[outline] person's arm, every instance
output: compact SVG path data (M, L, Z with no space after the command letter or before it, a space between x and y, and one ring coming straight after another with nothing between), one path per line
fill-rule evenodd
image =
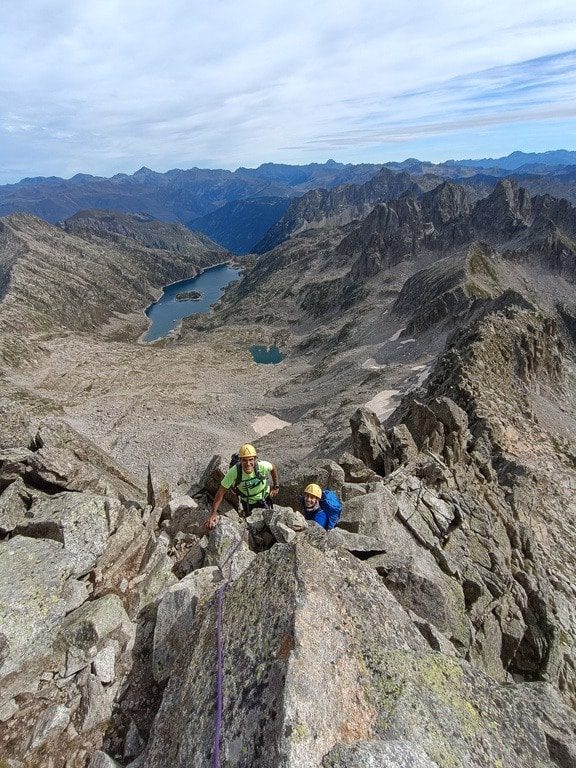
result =
M272 486L270 492L270 496L273 497L277 496L279 491L279 477L278 472L276 467L273 463L270 472L272 480Z
M206 521L205 526L206 528L210 529L214 528L217 522L217 517L218 509L223 499L227 489L224 486L220 485L212 503L211 511L210 515Z

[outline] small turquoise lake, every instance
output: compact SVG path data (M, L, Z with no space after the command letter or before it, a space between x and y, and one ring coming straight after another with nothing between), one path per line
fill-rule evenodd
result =
M182 319L191 315L206 312L221 298L221 293L228 284L239 277L240 270L231 267L227 264L220 264L205 270L196 277L174 283L165 287L161 297L153 304L146 308L145 313L151 322L150 328L144 337L144 341L151 342L169 335L178 325ZM178 300L177 295L187 293L191 291L201 294L198 299Z
M253 359L256 363L263 364L276 364L280 362L284 359L284 355L276 345L273 345L269 347L254 345L249 348Z

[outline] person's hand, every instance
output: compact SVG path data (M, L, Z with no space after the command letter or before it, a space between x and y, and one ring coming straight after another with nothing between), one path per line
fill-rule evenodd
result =
M205 523L205 527L209 530L212 530L216 525L218 516L216 512L211 512Z
M271 488L270 492L270 496L272 497L276 497L277 496L279 492L279 488L277 487L275 488Z

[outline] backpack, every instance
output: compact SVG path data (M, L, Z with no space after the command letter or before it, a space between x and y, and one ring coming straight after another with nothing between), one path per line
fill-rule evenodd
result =
M236 490L241 481L242 477L242 465L238 453L233 453L230 458L229 467L236 466L236 478L232 486L232 490ZM260 471L260 466L257 459L255 462L255 477L259 479L261 482L264 478Z
M334 491L330 490L323 490L321 499L320 500L320 507L326 516L326 525L324 526L328 531L334 528L339 520L342 510L342 502Z

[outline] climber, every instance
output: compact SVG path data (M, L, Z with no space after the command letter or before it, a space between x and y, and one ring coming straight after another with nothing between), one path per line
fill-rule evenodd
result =
M302 499L302 512L305 518L314 522L327 530L331 530L337 523L340 517L342 510L342 503L335 492L331 490L326 490L322 491L321 487L315 483L310 483L305 487Z
M210 515L206 522L206 528L211 529L216 525L218 509L227 490L233 489L239 496L244 514L249 515L252 509L259 507L272 508L272 498L278 494L279 487L278 472L276 466L270 462L258 459L256 449L251 444L245 444L238 450L238 460L232 462L230 468L223 478L213 501ZM268 478L270 474L272 482L271 487Z

